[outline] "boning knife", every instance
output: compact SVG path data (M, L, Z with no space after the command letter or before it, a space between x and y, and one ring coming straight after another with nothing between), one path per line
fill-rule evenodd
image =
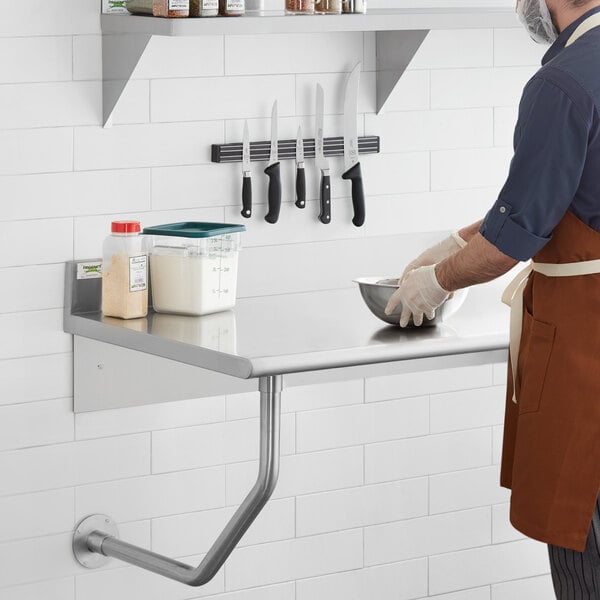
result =
M365 201L361 169L359 158L357 127L358 97L361 64L359 61L347 78L344 100L344 155L345 171L341 178L352 181L352 199L354 214L352 221L355 226L360 227L365 223Z
M244 218L250 218L252 211L252 186L250 160L250 143L248 126L248 122L246 120L244 127L242 147L242 172L243 176L242 197L243 208L241 214Z
M269 164L264 172L268 175L269 179L268 194L268 212L264 219L271 224L278 222L281 204L281 188L280 163L278 160L278 125L277 121L278 115L278 103L276 99L272 107L271 126L271 138L270 157Z
M299 126L298 129L296 145L296 200L295 205L299 208L305 208L306 198L305 167L304 169L304 147L301 126Z
M329 224L331 220L331 194L330 179L329 162L324 155L324 137L323 130L324 108L324 94L323 89L320 84L317 84L316 91L316 123L315 146L315 162L316 166L321 172L320 203L320 210L319 219L322 223Z

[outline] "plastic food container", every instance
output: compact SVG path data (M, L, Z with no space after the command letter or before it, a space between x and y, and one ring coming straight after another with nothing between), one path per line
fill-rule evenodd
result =
M147 250L150 257L151 288L153 308L157 312L200 316L230 309L235 306L237 285L238 258L241 245L241 234L246 228L242 225L200 222L183 222L144 228L143 232L148 238Z

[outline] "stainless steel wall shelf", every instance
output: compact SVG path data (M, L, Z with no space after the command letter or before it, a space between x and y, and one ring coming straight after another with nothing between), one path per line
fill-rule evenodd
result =
M295 33L369 31L376 32L377 60L377 113L381 111L391 93L429 31L439 29L510 28L518 26L511 7L474 8L433 8L372 10L365 14L316 16L312 17L287 16L282 12L275 11L235 18L208 18L164 19L145 16L121 15L102 15L103 55L103 123L109 127L114 110L144 51L153 36L241 35Z
M212 144L212 162L219 163L242 162L242 143L231 143L227 144ZM250 161L268 161L270 156L270 141L250 142ZM339 137L324 138L324 156L344 156L344 137ZM380 152L380 136L365 136L358 139L359 154L371 154ZM296 139L291 140L278 140L278 156L280 160L296 159ZM315 139L303 139L305 158L315 158Z

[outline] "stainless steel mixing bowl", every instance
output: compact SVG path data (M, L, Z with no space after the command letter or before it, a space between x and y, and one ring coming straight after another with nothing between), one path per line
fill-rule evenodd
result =
M402 307L400 305L392 315L386 315L384 311L387 304L391 296L398 287L398 280L394 278L378 277L366 277L353 280L358 284L362 296L367 306L375 316L387 323L395 325L399 324ZM465 300L467 293L467 289L463 289L458 291L440 307L436 311L435 318L430 320L425 317L422 326L433 326L443 321L448 318L458 310ZM411 319L409 322L409 327L415 327Z

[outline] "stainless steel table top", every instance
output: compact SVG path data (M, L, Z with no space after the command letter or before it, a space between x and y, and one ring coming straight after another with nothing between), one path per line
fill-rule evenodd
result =
M363 302L357 287L349 289L240 299L234 310L201 317L194 317L152 313L146 318L127 321L104 317L98 312L81 312L77 311L78 301L68 302L65 312L65 331L85 337L148 353L241 378L309 371L503 349L508 347L509 310L500 302L500 287L487 285L473 287L460 310L446 322L431 328L407 330L385 324L372 315Z

